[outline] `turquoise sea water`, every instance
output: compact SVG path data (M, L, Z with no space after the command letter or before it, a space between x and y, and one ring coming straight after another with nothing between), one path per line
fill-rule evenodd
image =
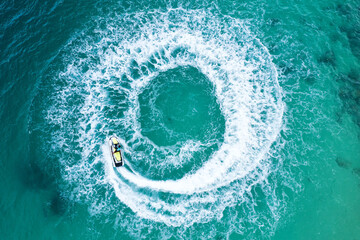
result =
M358 1L118 1L23 1L1 1L0 6L0 213L0 239L300 239L360 239L360 6ZM116 169L112 167L106 139L114 133L121 139L126 167Z

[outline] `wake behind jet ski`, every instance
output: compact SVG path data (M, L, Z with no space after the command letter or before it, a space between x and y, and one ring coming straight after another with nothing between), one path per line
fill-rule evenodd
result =
M110 151L112 156L113 162L114 167L119 167L124 165L124 162L121 151L121 147L118 138L115 136L113 136L109 138L109 143Z

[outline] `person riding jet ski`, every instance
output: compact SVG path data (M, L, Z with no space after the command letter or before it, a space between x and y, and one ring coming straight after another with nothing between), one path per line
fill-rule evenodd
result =
M116 152L120 152L121 148L120 150L120 145L118 142L116 145L115 143L114 150L114 154Z
M122 157L121 148L119 141L116 136L112 136L111 138L110 136L109 143L113 160L113 164L115 167L119 167L124 165L124 162Z

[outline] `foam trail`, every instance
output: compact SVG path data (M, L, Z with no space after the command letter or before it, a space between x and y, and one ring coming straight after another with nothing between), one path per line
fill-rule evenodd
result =
M65 161L68 179L79 185L72 176L77 175L88 176L89 172L93 172L97 162L101 161L105 165L104 175L96 175L97 181L93 181L84 176L83 184L92 187L96 184L110 184L120 202L131 208L138 216L174 226L189 226L197 222L207 222L212 218L221 216L225 208L239 201L245 201L243 195L247 191L255 184L265 180L269 172L267 159L271 146L276 139L281 128L284 105L281 99L281 91L277 78L277 73L267 49L251 33L241 21L202 10L189 11L181 9L171 9L166 12L139 13L119 16L106 20L106 28L99 27L95 32L100 40L98 42L83 40L81 47L77 50L88 56L80 63L74 60L60 76L67 83L56 101L58 105L49 110L49 121L61 125L67 125L66 116L72 116L75 110L67 108L69 99L74 99L81 130L72 135L59 130L58 136L69 134L71 138L76 138L80 145L90 145L85 151L80 151L82 162L71 164ZM214 85L214 93L225 120L225 133L219 147L196 171L187 173L183 178L154 180L141 174L136 168L136 163L142 161L160 172L171 167L177 167L174 161L185 163L191 162L192 155L211 142L198 142L190 140L181 145L167 146L159 146L141 134L139 96L160 73L176 68L190 66L199 70ZM120 136L127 158L125 168L114 169L104 141L113 132ZM161 160L161 164L154 164L151 159ZM85 162L93 156L94 163ZM102 149L102 156L94 154ZM161 197L156 197L155 193L161 193ZM114 100L118 108L113 107Z

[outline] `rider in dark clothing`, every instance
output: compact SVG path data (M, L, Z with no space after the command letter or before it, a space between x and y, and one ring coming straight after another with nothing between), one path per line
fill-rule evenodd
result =
M120 152L120 144L116 144L115 147L115 152Z

